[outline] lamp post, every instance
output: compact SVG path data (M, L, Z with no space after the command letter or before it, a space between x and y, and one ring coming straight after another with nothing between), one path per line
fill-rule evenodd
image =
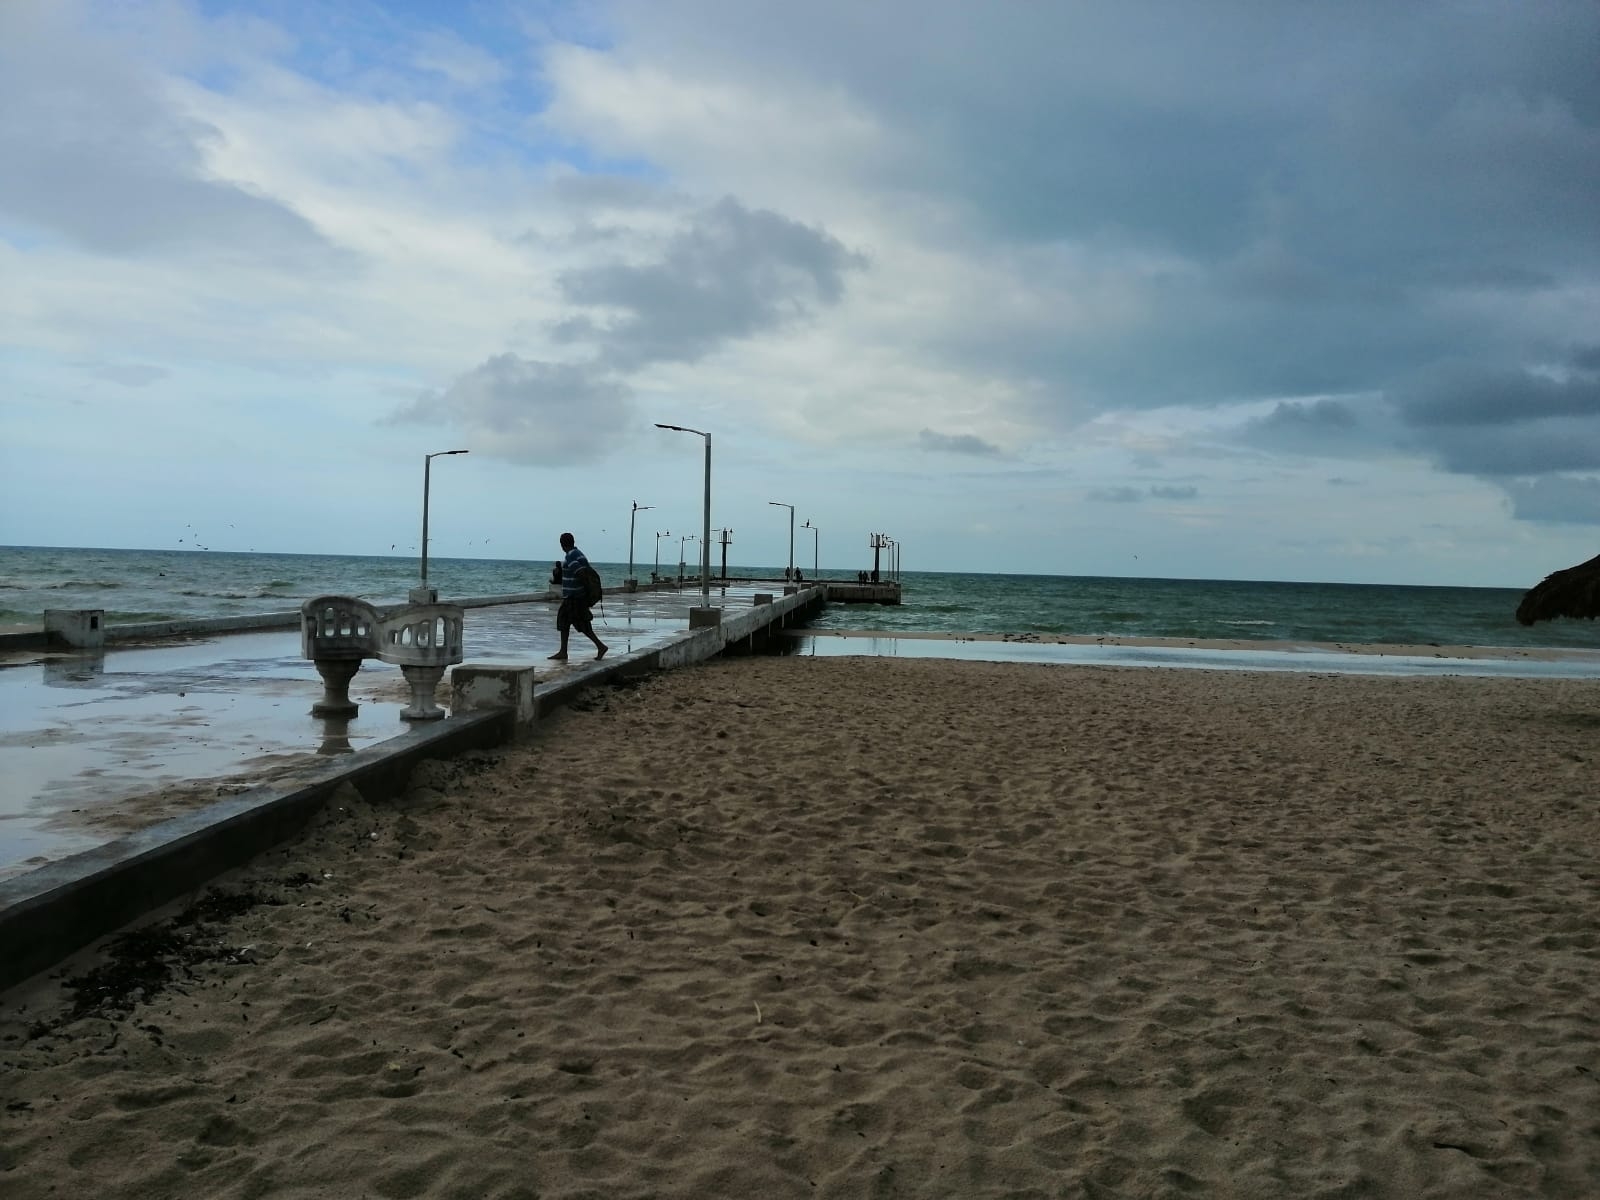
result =
M627 577L635 586L633 557L634 553L634 537L635 521L637 512L651 510L655 506L642 506L633 500L630 515L630 531L628 569Z
M769 505L784 507L789 510L789 549L788 576L792 581L794 561L794 506L783 502L769 501Z
M436 457L467 454L467 449L455 450L425 454L425 467L421 545L420 583L423 589L427 589L428 569L429 511L431 480L431 460Z
M711 435L706 432L668 424L656 423L656 427L669 430L694 434L703 437L705 450L704 481L703 530L701 537L701 585L702 607L710 607L709 573L710 553L711 464Z
M727 577L727 548L732 539L732 528L724 528L719 530L719 542L722 548L721 579L726 585Z
M871 582L876 583L880 581L880 552L888 547L890 540L887 534L873 533L869 535L869 545L874 551L874 557L871 575Z
M812 531L814 539L814 557L813 582L815 582L819 576L819 546L820 536L818 528L813 525L808 518L802 527Z
M679 581L681 585L683 579L685 562L684 547L687 540L698 540L698 535L684 535L680 537L680 550Z
M656 532L656 543L655 566L653 573L654 578L659 578L659 550L660 540L664 537L670 537L670 530L665 530Z

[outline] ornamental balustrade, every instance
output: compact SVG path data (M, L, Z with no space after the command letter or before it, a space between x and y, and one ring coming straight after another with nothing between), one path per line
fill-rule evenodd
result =
M401 604L381 612L365 601L349 596L325 595L302 603L302 656L313 661L324 683L324 695L311 709L313 717L354 718L360 707L349 698L349 686L364 659L373 658L399 666L411 690L411 703L401 711L402 720L437 720L446 714L434 701L435 691L447 667L463 661L463 609L458 605L434 602Z

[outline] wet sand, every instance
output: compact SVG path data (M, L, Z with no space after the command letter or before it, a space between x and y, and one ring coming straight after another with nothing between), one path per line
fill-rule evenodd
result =
M919 641L1025 643L1039 645L1088 646L1092 645L1161 648L1184 648L1242 653L1306 651L1415 658L1431 657L1474 660L1495 659L1540 662L1593 662L1600 659L1600 651L1559 647L1510 647L1344 642L1291 641L1260 639L1214 639L1035 633L1001 633L873 630L867 629L821 629L813 631L816 635L853 639L901 639Z
M61 975L101 974L79 990L42 978L0 1003L0 1188L6 1196L832 1196L1590 1197L1600 1187L1600 867L1596 866L1600 683L1570 680L1368 677L859 659L744 659L710 664L594 695L516 747L421 768L406 793L372 806L348 790L314 831L154 922L116 958L84 954Z

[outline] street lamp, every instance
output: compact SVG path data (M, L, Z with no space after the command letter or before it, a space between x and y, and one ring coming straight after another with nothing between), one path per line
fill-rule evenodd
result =
M680 553L679 576L680 585L683 578L685 561L684 548L687 540L698 540L698 535L684 535L680 537Z
M784 507L789 510L789 550L788 577L792 579L793 574L794 556L793 552L794 546L794 506L783 502L769 501L769 505Z
M431 460L435 457L458 455L470 453L465 449L455 450L425 454L425 466L421 550L421 585L426 588L428 575L429 505L431 478Z
M633 556L634 550L634 535L635 521L637 512L651 510L655 506L642 506L633 500L630 515L630 534L628 568L627 577L635 587Z
M659 577L659 548L660 540L665 537L670 537L670 530L665 530L656 532L656 543L655 566L653 573L653 581Z
M819 577L819 570L818 566L819 556L819 545L820 537L818 528L813 525L809 519L803 524L802 528L810 529L814 537L814 559L813 582Z
M710 607L709 569L710 555L711 458L711 435L707 432L669 424L655 423L656 427L668 430L695 434L704 438L705 446L703 523L703 532L701 538L701 590L703 607Z

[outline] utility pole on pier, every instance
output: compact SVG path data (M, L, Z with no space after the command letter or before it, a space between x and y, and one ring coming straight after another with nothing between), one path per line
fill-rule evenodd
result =
M869 545L874 551L874 563L871 578L872 582L877 583L880 578L880 552L888 546L892 540L885 534L872 532L869 536Z
M721 563L721 576L723 583L727 582L727 548L731 542L731 527L718 530L720 543L722 548Z

